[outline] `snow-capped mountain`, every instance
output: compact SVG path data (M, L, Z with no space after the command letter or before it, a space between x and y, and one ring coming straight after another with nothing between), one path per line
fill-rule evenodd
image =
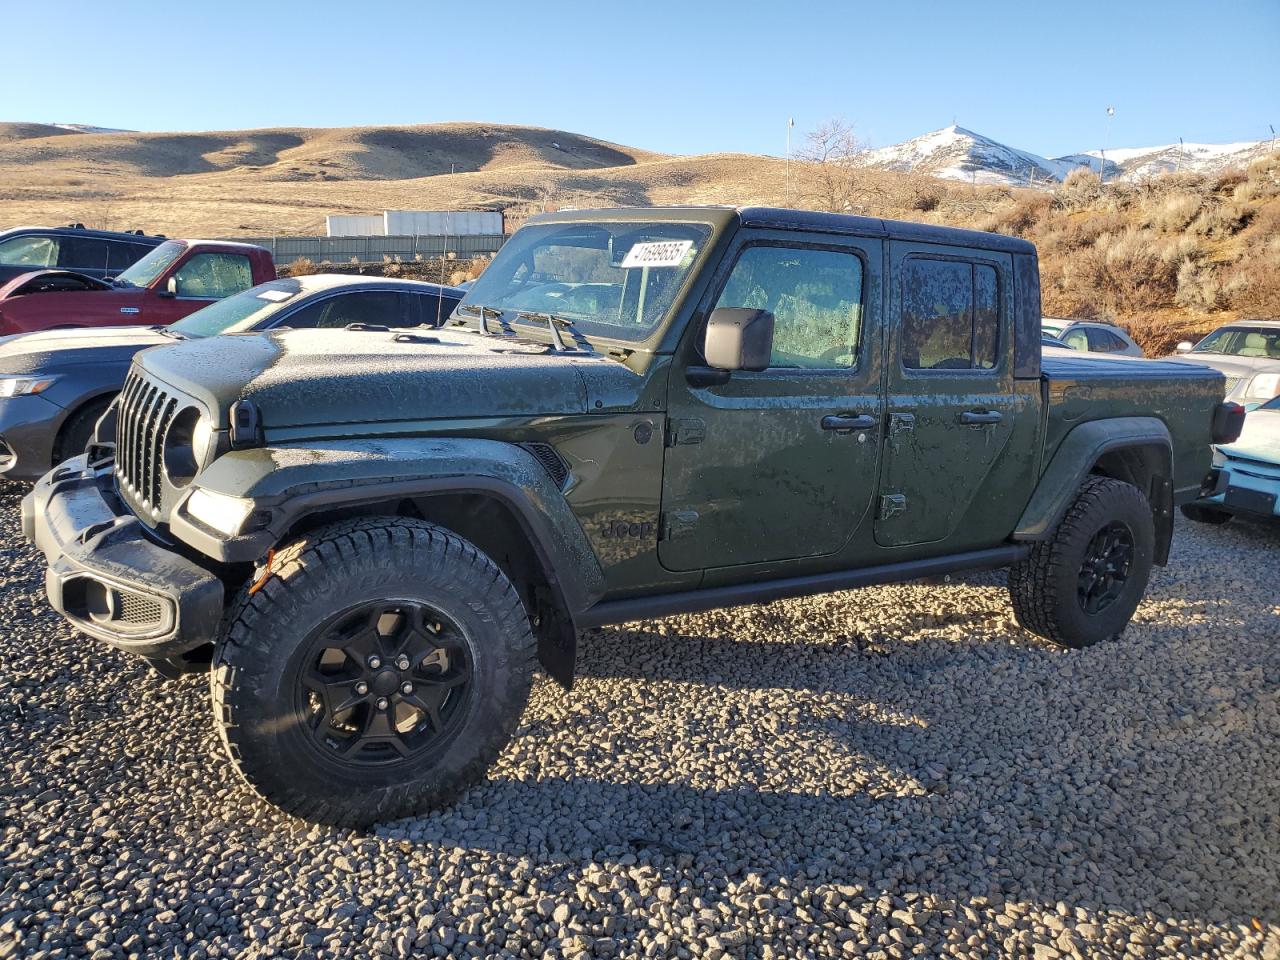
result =
M52 123L46 125L56 128L78 133L112 133L135 132L134 131L118 128L109 128L85 124L63 123Z
M1048 158L1009 146L953 124L945 128L890 146L864 151L857 160L864 165L903 171L912 170L943 178L976 183L1047 187L1064 179L1074 169L1085 166L1097 171L1102 163L1099 151L1088 151L1056 158ZM1157 173L1173 170L1209 172L1244 164L1271 150L1272 141L1253 141L1219 145L1186 143L1144 148L1121 148L1106 150L1105 173L1108 179L1138 180Z

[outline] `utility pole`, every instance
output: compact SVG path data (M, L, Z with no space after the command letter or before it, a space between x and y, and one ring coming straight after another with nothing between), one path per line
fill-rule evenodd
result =
M1100 160L1100 183L1105 183L1105 152L1109 139L1109 131L1112 119L1115 113L1115 108L1109 105L1106 109L1107 120L1104 131L1104 137Z

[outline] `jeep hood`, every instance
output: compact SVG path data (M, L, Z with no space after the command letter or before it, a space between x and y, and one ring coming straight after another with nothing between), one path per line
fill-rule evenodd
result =
M410 331L334 330L284 330L253 334L229 334L149 350L135 362L148 375L199 401L226 425L230 406L239 399L255 403L264 429L346 424L466 418L491 418L581 414L592 410L595 396L607 394L615 404L620 397L637 395L641 378L621 363L597 355L553 352L544 345L470 332L421 328Z
M84 364L125 363L138 351L151 346L174 343L173 339L147 327L103 327L54 330L0 337L0 375L19 375L43 373Z

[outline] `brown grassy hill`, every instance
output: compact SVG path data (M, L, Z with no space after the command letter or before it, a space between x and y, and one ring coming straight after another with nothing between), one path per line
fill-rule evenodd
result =
M1041 252L1047 314L1111 318L1129 326L1152 350L1163 351L1172 341L1238 315L1280 315L1280 157L1263 158L1246 170L1207 175L1164 175L1139 184L1103 184L1083 170L1052 192L973 186L923 176L737 154L668 156L556 130L499 124L455 123L400 127L298 128L192 133L77 133L43 124L0 124L0 225L70 222L186 235L243 236L321 233L328 213L366 213L389 209L504 208L513 218L547 207L697 203L791 205L967 226L1022 235L1036 242Z

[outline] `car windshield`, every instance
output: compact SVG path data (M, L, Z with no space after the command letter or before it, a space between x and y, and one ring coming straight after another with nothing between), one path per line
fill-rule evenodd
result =
M1043 332L1055 338L1060 338L1062 332L1065 328L1065 326L1056 324L1042 323L1042 332Z
M1207 353L1245 357L1256 357L1280 360L1280 326L1266 328L1258 326L1227 326L1214 331L1193 348L1194 353Z
M302 292L300 281L289 277L268 282L217 301L173 324L169 328L187 337L198 338L227 333L241 332L255 328L295 301Z
M468 291L462 304L514 312L548 313L571 320L583 334L627 341L642 341L662 323L690 275L712 232L709 224L632 221L529 225L517 232ZM465 308L454 314L459 319L471 319Z
M184 244L174 241L166 241L155 248L116 277L116 282L123 285L139 287L147 287L182 254L185 248Z

